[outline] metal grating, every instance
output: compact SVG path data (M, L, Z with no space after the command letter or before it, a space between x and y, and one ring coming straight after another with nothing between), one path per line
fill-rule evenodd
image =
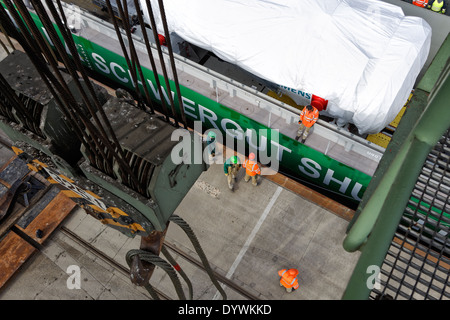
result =
M392 299L431 300L445 300L450 299L450 241L449 237L450 215L450 128L429 154L422 169L386 256L380 271L380 286L373 289L370 294L370 299Z

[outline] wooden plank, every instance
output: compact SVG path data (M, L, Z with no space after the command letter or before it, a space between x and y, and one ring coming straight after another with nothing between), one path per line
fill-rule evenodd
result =
M11 186L7 186L0 181L0 198L4 196L8 191L10 187Z
M0 243L0 288L4 285L25 262L36 250L36 249L18 235L11 230L2 240Z
M7 188L8 189L12 188L11 187L11 184L10 184L7 182L1 179L0 180L0 184Z
M45 180L44 180L46 184L44 185L44 189L39 190L31 199L29 202L29 206L25 207L19 203L16 202L12 211L8 216L3 219L0 225L0 237L2 237L13 225L17 223L17 222L27 210L31 209L36 203L38 203L42 196L47 192L51 185ZM35 172L30 172L30 174L37 178L40 176L34 173ZM38 180L42 182L42 179L39 179Z
M60 192L55 197L40 213L34 220L29 223L25 229L24 229L17 225L15 226L20 230L21 230L37 243L42 244L59 225L65 218L77 205L75 202ZM40 238L37 237L36 232L38 229L42 231L42 237Z
M13 156L5 163L3 165L0 169L0 172L3 172L17 157L17 155L13 154ZM1 184L7 188L7 189L11 188L11 184L4 180L0 178L0 184Z
M25 161L17 157L10 162L0 173L0 179L10 185L11 185L16 181L19 179L23 179L30 171Z
M38 203L37 203L24 213L21 217L16 223L16 225L22 227L20 228L25 229L42 211L51 201L53 201L56 196L60 191L59 188L53 185L41 198Z
M2 171L9 166L12 161L16 159L14 158L17 158L17 155L14 154L6 163L4 163L0 169L0 171Z
M355 211L343 205L338 202L326 197L323 195L293 180L286 177L278 173L274 175L268 175L263 177L283 187L316 204L321 207L326 209L336 215L350 222L354 215Z

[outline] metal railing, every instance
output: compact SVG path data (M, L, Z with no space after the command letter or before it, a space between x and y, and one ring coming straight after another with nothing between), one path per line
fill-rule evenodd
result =
M394 157L387 162L382 160L383 171L373 191L366 200L357 217L353 222L343 243L344 248L350 252L361 250L361 255L342 299L367 299L374 288L379 291L374 291L375 297L410 298L418 298L416 291L424 293L422 297L431 298L427 292L434 291L439 292L433 296L439 298L448 297L448 277L440 275L432 279L441 279L440 286L431 283L427 289L422 288L426 281L422 277L440 273L446 264L448 247L446 234L444 245L436 245L433 234L427 233L428 243L433 242L434 246L420 244L426 240L412 237L412 231L403 236L399 236L406 218L411 221L409 230L420 225L420 217L414 217L414 212L419 212L426 228L439 225L435 232L447 232L448 217L443 212L449 213L448 196L448 161L449 153L447 131L450 126L450 109L448 105L450 98L450 59L446 64L427 101L423 113L398 147ZM423 219L429 216L431 211L439 214L444 223L439 220ZM437 171L430 170L430 162L434 158L438 165L433 166ZM423 267L430 264L437 264L434 270ZM416 283L401 281L411 277L415 279ZM398 291L404 286L411 292L407 293ZM412 256L408 258L403 255L408 251ZM383 280L386 287L380 290ZM400 283L394 286L391 281L396 281ZM435 176L442 177L438 183ZM433 179L423 177L429 174ZM416 206L411 205L418 198ZM440 152L435 146L441 146ZM419 256L423 264L417 261ZM436 291L433 286L441 288ZM394 266L400 268L394 271ZM413 268L414 264L420 267ZM423 273L413 272L418 270ZM405 209L409 217L405 215Z
M450 241L449 237L450 213L450 129L431 151L426 160L409 199L394 237L380 270L380 282L378 287L374 287L370 294L370 298L417 299L450 299Z

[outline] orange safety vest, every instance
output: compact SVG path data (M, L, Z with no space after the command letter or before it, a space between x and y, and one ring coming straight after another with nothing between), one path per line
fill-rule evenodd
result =
M305 106L300 115L300 120L306 127L310 127L318 120L319 114L318 110L315 107L312 111L308 111Z
M428 0L413 0L413 4L420 7L426 7L428 3Z
M283 269L277 272L281 278L280 280L280 284L284 286L286 288L291 288L298 289L299 286L297 278L298 272L296 269L292 269L286 270L288 269ZM291 270L295 270L296 271L295 275L291 275L289 271Z
M249 160L247 159L242 166L242 167L246 168L246 173L250 176L254 176L261 173L260 169L257 163L251 160Z

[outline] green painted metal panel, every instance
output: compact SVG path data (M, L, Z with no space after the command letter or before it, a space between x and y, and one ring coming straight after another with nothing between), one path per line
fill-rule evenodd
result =
M419 83L417 87L427 92L431 92L439 76L442 72L445 65L450 56L450 34L449 34L437 53L434 58L430 66L422 79Z

